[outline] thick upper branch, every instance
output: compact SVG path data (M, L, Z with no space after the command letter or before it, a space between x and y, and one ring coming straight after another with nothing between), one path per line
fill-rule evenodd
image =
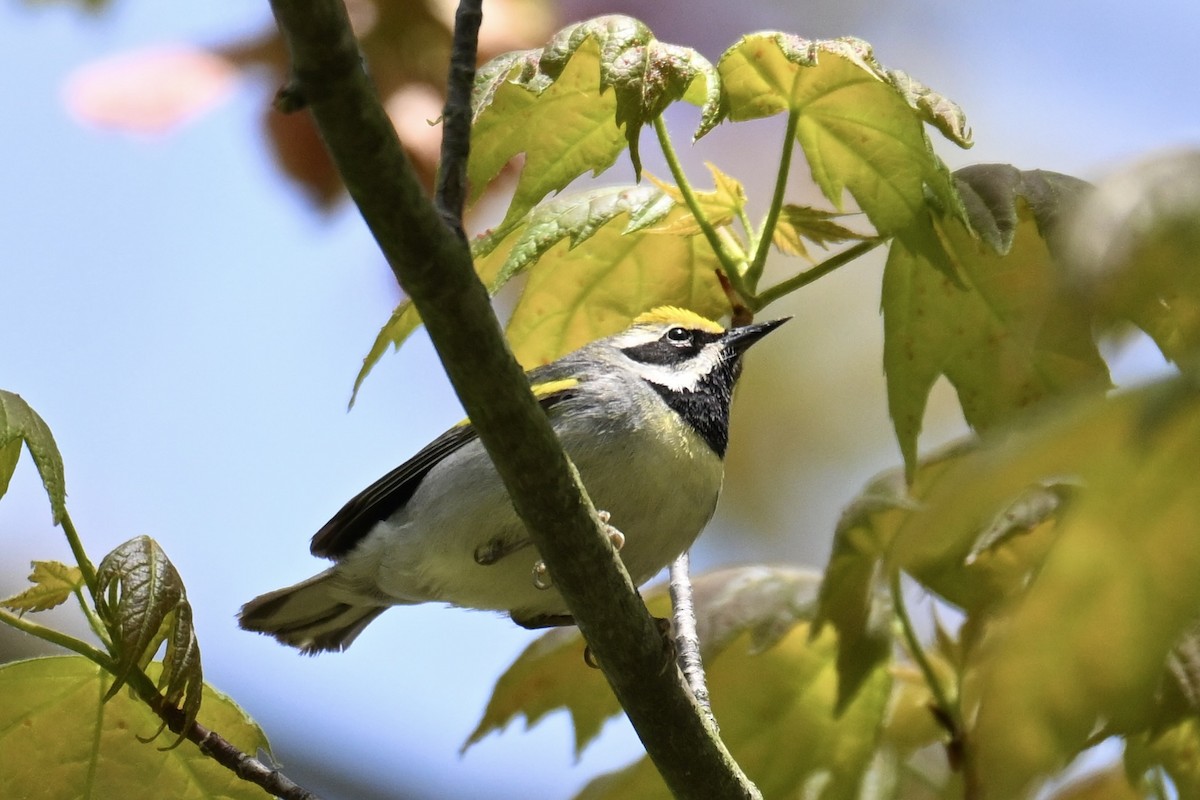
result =
M341 0L271 0L274 12L291 50L296 86L306 101L351 194L401 284L419 310L451 380L559 589L650 755L677 797L740 798L758 795L721 745L674 668L665 670L661 636L615 554L545 416L529 392L527 380L506 346L484 288L475 275L467 243L425 198L365 72ZM448 180L465 173L462 163L441 165ZM460 70L451 81L464 80Z

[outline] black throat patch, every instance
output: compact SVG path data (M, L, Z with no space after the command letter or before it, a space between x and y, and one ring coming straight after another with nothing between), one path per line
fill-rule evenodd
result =
M729 429L729 418L733 388L741 369L741 355L731 353L714 368L704 375L693 390L678 390L650 381L646 381L673 410L681 416L704 440L716 455L723 459L728 445Z

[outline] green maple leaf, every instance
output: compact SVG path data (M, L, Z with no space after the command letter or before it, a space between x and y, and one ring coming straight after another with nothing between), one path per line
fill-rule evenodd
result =
M517 275L528 273L529 279L507 326L510 343L522 363L530 367L552 360L587 342L620 330L639 314L657 305L683 306L715 319L728 312L728 303L716 277L717 259L699 232L690 213L655 186L617 186L563 196L539 205L516 223L492 231L473 242L476 270L492 295ZM355 391L389 347L398 347L421 323L414 306L405 299L379 333L355 382Z
M29 450L51 504L54 522L58 524L66 515L65 500L66 496L62 458L48 426L36 412L17 394L0 390L0 498L6 492L23 446Z
M965 576L989 521L1032 485L1070 475L1079 487L1053 516L1054 531L1020 581L978 621L977 636L965 656L961 693L974 767L982 784L1002 797L1016 797L1075 758L1101 724L1120 731L1146 731L1162 717L1157 705L1170 655L1200 615L1200 540L1194 534L1200 514L1200 488L1194 478L1194 465L1200 462L1200 398L1194 382L1185 375L1111 398L1084 397L1063 406L1027 430L985 439L985 446L953 465L893 535L889 559L933 589L953 571Z
M33 561L32 565L33 571L28 578L34 585L17 595L0 601L0 605L14 611L22 612L46 610L58 606L70 598L74 592L82 588L84 583L81 571L77 567L73 567L54 561Z
M1093 338L1091 314L1062 291L1063 268L1051 244L1062 193L1077 193L1080 182L1062 176L1045 177L1046 173L1021 173L1002 164L957 174L972 226L971 230L955 217L934 213L913 223L918 227L930 226L922 236L903 237L893 244L884 273L882 297L885 330L884 365L887 377L889 409L909 474L916 464L918 439L930 390L940 376L945 375L956 390L967 422L976 429L987 429L1017 411L1050 397L1080 390L1103 390L1109 386L1108 371ZM923 237L923 246L912 244Z
M516 241L507 259L517 259L518 267L506 265L501 272L519 268L527 274L526 283L506 328L507 337L519 361L528 368L549 362L594 339L618 332L640 313L660 305L682 306L714 320L728 313L730 307L717 277L719 261L686 208L675 204L655 187L620 187L555 200L538 208L514 235ZM586 238L588 247L576 247Z
M971 143L956 106L900 73L889 73L879 65L867 43L853 38L813 41L775 31L747 35L724 53L716 66L722 82L722 110L733 120L753 119L787 112L797 113L796 138L808 161L813 179L831 203L841 211L844 191L849 191L881 236L900 232L926 207L926 188L948 209L956 210L959 204L948 172L933 151L923 125L934 121L942 132L964 147Z
M125 800L159 800L166 797L211 800L261 800L267 796L260 787L245 781L191 745L164 750L146 742L163 723L145 703L127 693L110 694L114 679L93 663L78 655L25 660L0 666L0 783L7 798L121 798ZM205 683L202 722L247 754L269 746L262 730L229 698ZM160 664L149 664L147 672L154 679Z
M725 743L765 796L800 796L804 787L819 782L823 798L857 798L878 743L892 683L888 669L875 669L853 701L837 713L833 704L837 694L836 637L832 631L809 635L817 576L805 571L780 567L754 566L717 571L695 578L697 624L715 711ZM605 719L621 711L601 674L583 664L583 641L576 630L557 630L543 636L530 646L499 680L482 720L467 742L467 747L521 715L532 725L557 708L569 711L575 726L577 752L597 735ZM670 798L665 785L647 758L595 780L582 791L579 798ZM646 595L649 608L658 615L669 613L669 599L661 586Z
M595 176L610 167L627 146L636 170L641 172L637 144L641 127L661 114L669 104L681 99L704 105L706 118L715 115L719 103L718 84L712 65L694 50L658 42L644 24L625 16L606 16L572 25L559 32L544 49L505 54L481 68L476 79L471 153L468 168L472 203L510 160L523 152L524 161L515 193L501 229L521 219L542 198L565 187L571 180L590 170Z

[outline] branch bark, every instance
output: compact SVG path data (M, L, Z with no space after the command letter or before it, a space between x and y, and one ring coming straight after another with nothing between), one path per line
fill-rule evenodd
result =
M186 718L184 712L167 702L156 691L142 692L141 697L161 719L170 731L177 734L182 733L186 739L196 744L202 753L218 762L243 780L258 785L271 795L282 800L320 800L317 796L289 779L281 772L264 764L258 759L243 752L219 734L196 722L185 728Z
M683 798L755 798L760 795L731 758L663 648L662 638L604 531L546 417L530 393L526 377L507 348L485 290L475 274L468 245L456 220L448 224L440 210L425 198L367 76L341 0L272 0L272 8L290 49L295 83L312 114L348 189L400 283L419 310L454 387L488 451L552 577L646 749L675 796ZM445 117L447 141L456 141L452 162L441 164L444 181L462 183L466 154L463 124L470 124L460 105ZM469 93L473 70L458 63L450 81ZM464 0L467 16L479 14L480 0Z

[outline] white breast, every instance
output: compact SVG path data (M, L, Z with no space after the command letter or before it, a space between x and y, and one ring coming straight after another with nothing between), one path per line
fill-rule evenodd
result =
M487 566L475 562L476 549L497 537L515 540L528 538L478 440L448 457L429 474L405 508L389 521L381 523L341 564L349 579L399 602L440 601L463 607L515 611L524 616L567 613L558 592L535 588L531 570L540 557L534 547L525 547ZM636 429L625 415L609 416L599 436L594 422L560 426L559 434L597 509L609 511L611 523L627 537L621 556L635 584L648 580L690 545L713 514L722 478L722 464L698 435L685 426L663 425L653 430Z

